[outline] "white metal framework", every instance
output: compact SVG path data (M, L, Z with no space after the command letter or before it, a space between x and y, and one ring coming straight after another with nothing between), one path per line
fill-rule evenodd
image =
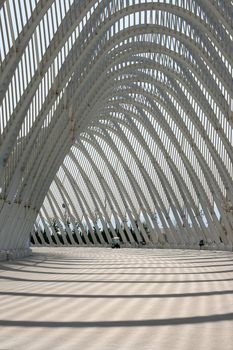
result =
M233 0L0 0L0 185L1 189L0 228L0 249L24 248L31 231L34 244L108 244L116 233L125 244L145 242L145 244L194 247L202 239L210 245L232 250L233 235Z

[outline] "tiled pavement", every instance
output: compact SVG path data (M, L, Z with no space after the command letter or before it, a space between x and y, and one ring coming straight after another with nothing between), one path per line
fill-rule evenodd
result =
M120 249L114 250L102 248L36 248L32 257L22 260L0 264L0 350L40 350L49 349L67 350L74 349L97 350L206 350L233 350L233 253L200 251L141 249Z

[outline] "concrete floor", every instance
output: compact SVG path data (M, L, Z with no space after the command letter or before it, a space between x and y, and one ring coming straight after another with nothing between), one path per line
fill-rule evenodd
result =
M33 248L34 255L24 260L1 264L0 279L0 350L54 349L65 350L75 349L96 350L127 349L138 350L233 350L233 254L228 252L187 251L183 250L129 249L114 250L102 248Z

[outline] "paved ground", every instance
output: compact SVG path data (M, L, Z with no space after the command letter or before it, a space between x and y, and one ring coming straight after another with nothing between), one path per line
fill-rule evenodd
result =
M0 349L19 350L50 349L121 350L229 350L233 350L233 253L217 252L174 250L123 249L117 250L94 248L44 248L34 250L34 255L27 259L15 262L1 264L0 279Z

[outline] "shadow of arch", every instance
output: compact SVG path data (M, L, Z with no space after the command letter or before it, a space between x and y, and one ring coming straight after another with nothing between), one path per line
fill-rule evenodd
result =
M50 321L24 321L0 320L0 327L13 327L44 328L103 328L126 327L148 327L167 326L171 326L193 324L211 323L229 321L233 321L233 313L228 313L226 314L218 314L203 316L185 317L179 318L159 319L137 320L129 320L107 321L94 321L80 322L72 321L74 322Z
M83 299L149 299L172 298L176 298L207 297L221 295L233 295L233 290L225 290L223 291L197 292L185 293L178 293L156 294L65 294L43 293L38 293L16 292L0 292L0 296L26 297L53 298L60 298Z

